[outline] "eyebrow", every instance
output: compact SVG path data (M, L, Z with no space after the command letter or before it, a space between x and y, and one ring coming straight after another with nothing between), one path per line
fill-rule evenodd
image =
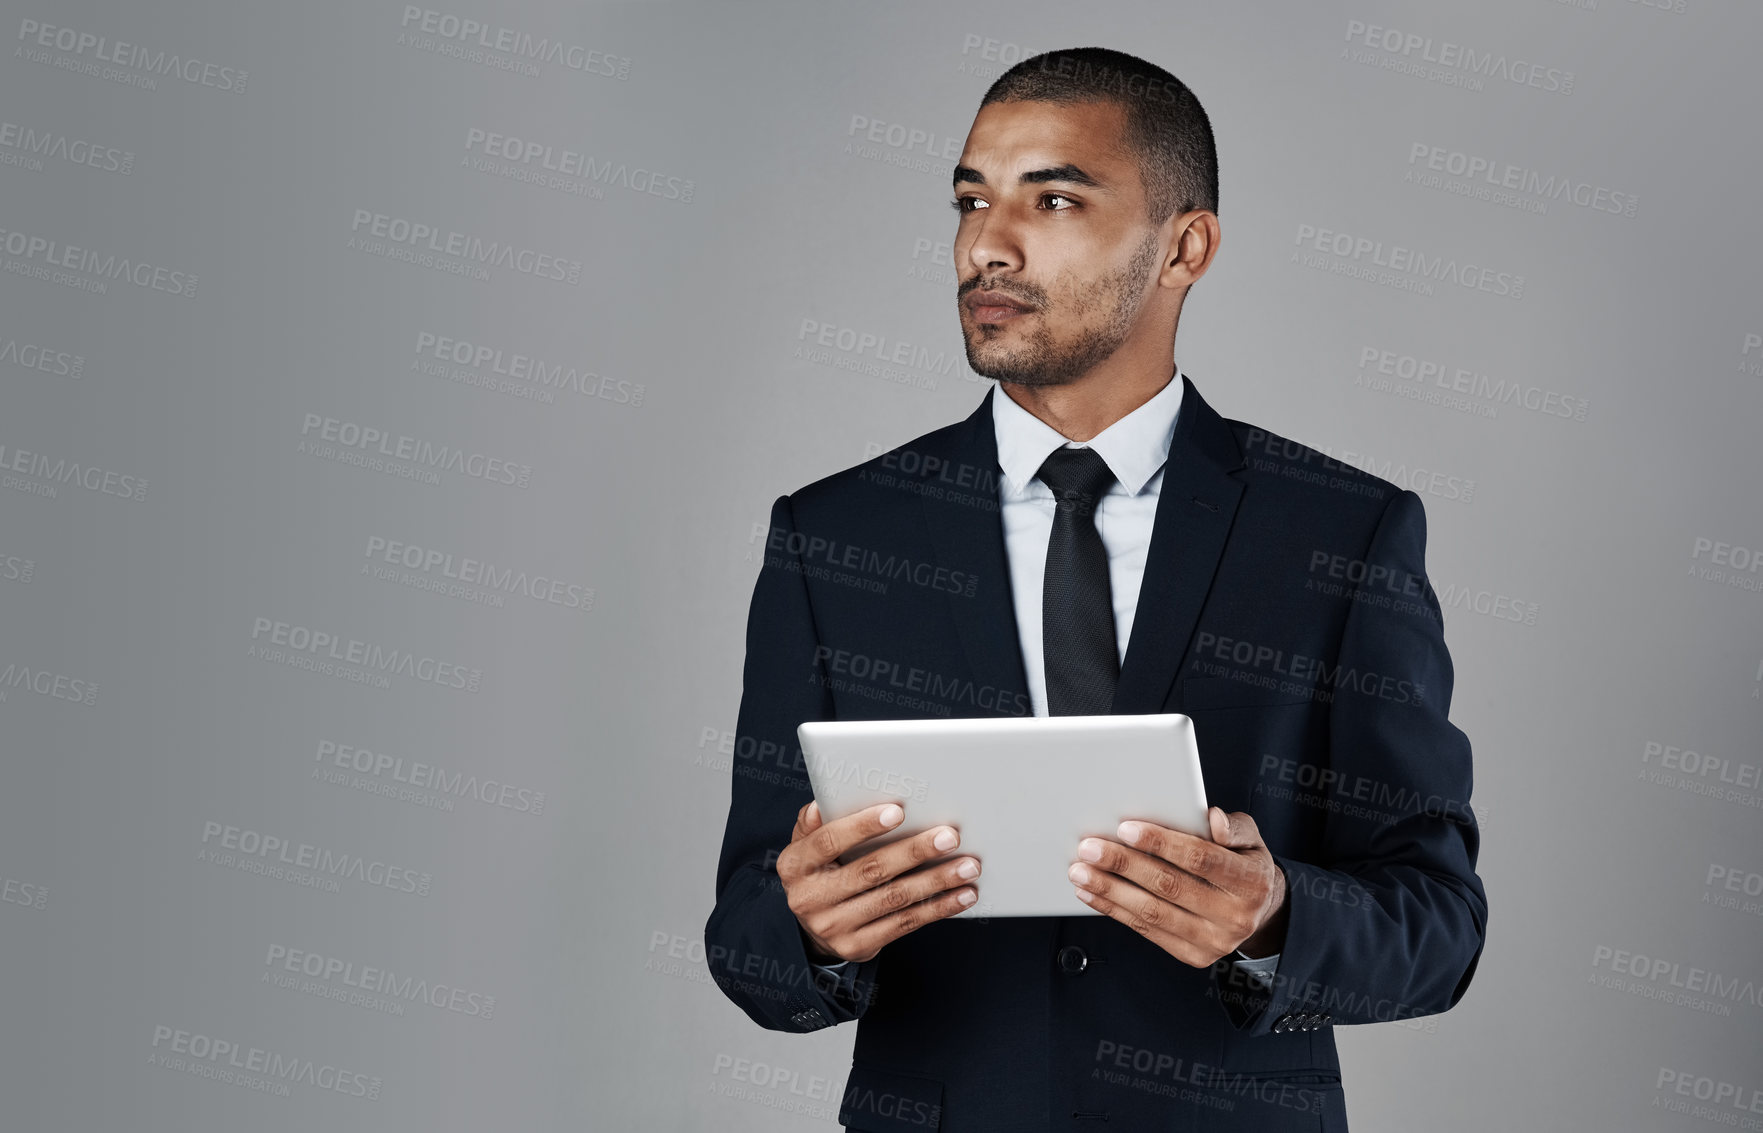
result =
M1052 182L1061 182L1099 189L1105 188L1101 183L1074 164L1067 163L1059 166L1023 172L1018 179L1020 184L1036 184ZM973 168L958 164L953 171L953 184L958 185L965 182L982 185L987 183L983 174Z

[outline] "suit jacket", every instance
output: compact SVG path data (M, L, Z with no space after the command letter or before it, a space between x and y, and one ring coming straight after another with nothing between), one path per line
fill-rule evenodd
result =
M1265 991L1245 984L1225 965L1192 969L1114 919L1079 910L1069 917L938 920L892 942L836 983L812 966L774 865L811 793L794 731L803 720L1030 714L999 515L997 455L989 398L969 417L777 500L750 612L727 823L705 943L712 977L753 1020L770 1029L802 1032L857 1019L853 1064L839 1117L852 1130L1338 1130L1347 1127L1333 1025L1425 1017L1453 1006L1467 989L1484 941L1487 899L1474 869L1480 834L1470 807L1471 745L1447 717L1453 672L1424 563L1425 521L1419 496L1286 439L1217 415L1186 377L1136 613L1112 708L1115 713L1183 712L1194 720L1209 803L1251 813L1287 880L1289 918L1276 980Z

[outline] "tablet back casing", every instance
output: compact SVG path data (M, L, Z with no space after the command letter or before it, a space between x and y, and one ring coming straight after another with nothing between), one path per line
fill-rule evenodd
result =
M969 855L980 859L979 901L958 918L1099 915L1077 898L1067 874L1080 838L1091 835L1114 841L1121 820L1140 819L1210 839L1204 788L1191 720L1183 714L806 722L797 728L810 781L823 818L829 822L882 802L900 802L906 813L902 825L843 854L846 863L877 847L945 823L961 831L962 844L939 860Z

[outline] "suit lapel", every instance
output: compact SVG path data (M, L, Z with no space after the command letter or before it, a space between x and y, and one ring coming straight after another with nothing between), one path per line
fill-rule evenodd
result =
M1217 571L1244 488L1230 473L1244 464L1242 452L1227 424L1201 397L1184 374L1183 400L1165 469L1133 625L1112 709L1114 714L1162 713Z
M1244 488L1230 473L1244 465L1243 455L1227 424L1201 397L1184 374L1183 399L1164 474L1132 630L1112 709L1114 714L1161 713L1193 634L1223 552ZM991 406L995 385L957 432L954 450L947 455L926 453L953 464L923 476L942 490L919 494L939 565L972 573L980 580L973 599L950 597L949 610L975 681L1006 694L1023 694L1009 703L1027 703L1027 690L998 500L999 469Z
M1000 475L990 399L997 394L995 384L957 434L957 442L942 477L927 471L924 478L942 490L919 494L939 565L954 571L971 572L978 580L973 598L949 596L948 607L975 682L999 690L997 704L1029 704L1003 532L998 483Z

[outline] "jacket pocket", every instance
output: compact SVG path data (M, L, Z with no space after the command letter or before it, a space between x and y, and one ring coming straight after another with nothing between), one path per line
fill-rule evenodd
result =
M1221 1107L1230 1111L1241 1124L1232 1128L1254 1129L1259 1133L1326 1133L1346 1129L1344 1099L1339 1072L1320 1069L1218 1071L1204 1089Z
M1341 1082L1340 1074L1336 1071L1316 1069L1300 1069L1296 1070L1265 1070L1227 1071L1221 1072L1225 1077L1240 1080L1275 1082L1319 1086L1339 1086Z
M1314 685L1291 678L1283 678L1269 674L1252 680L1232 677L1185 677L1180 684L1182 711L1237 707L1264 707L1293 704L1307 704L1319 700L1319 691Z
M841 1124L864 1133L923 1133L939 1129L943 1096L942 1081L854 1064L842 1096L838 1119Z

